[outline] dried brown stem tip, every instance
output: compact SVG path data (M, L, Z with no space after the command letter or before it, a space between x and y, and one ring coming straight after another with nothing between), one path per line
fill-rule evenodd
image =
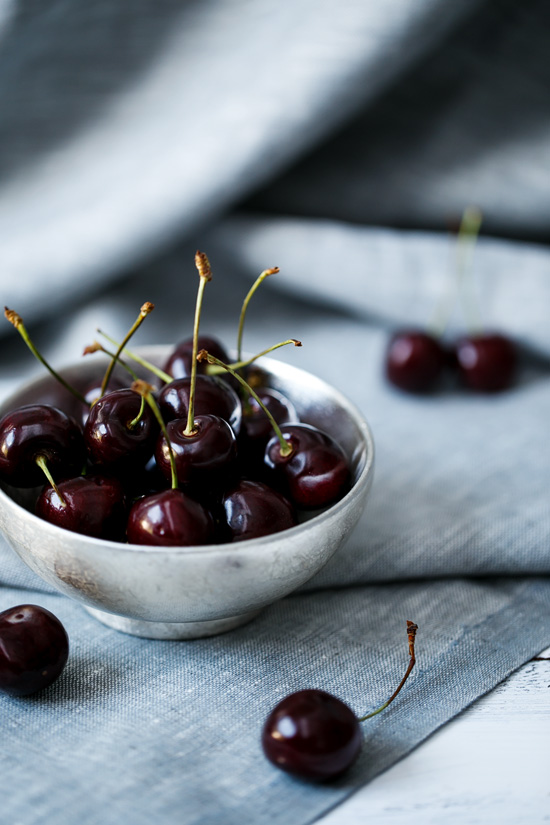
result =
M149 302L145 302L142 306L140 310L140 315L144 317L145 317L151 312L154 310L155 306L153 303Z
M418 626L414 622L407 620L407 628L409 647L409 655L414 658L414 647L416 634L418 630Z
M210 358L208 351L204 349L202 349L198 352L197 357L197 361L200 362L207 361L210 363L214 363Z
M264 276L269 276L273 274L277 274L280 270L279 267L274 267L264 271L262 274L266 275Z
M83 356L95 353L99 351L104 351L102 346L99 342L95 341L90 345L86 346L83 351Z
M300 347L302 346L302 342L296 339L289 339L296 347Z
M203 278L207 281L211 281L212 277L211 269L209 260L206 254L198 250L196 251L195 258L195 264L201 278Z
M133 382L131 389L143 397L145 397L154 392L155 388L150 384L143 380L139 379Z
M6 318L16 329L20 327L23 322L21 318L18 313L12 310L5 306L4 313Z

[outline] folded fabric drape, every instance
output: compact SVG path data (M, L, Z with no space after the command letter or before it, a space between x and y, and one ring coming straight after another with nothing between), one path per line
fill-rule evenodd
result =
M234 345L240 303L252 279L268 265L281 268L254 297L245 329L245 348L253 352L286 337L299 337L305 346L279 355L335 384L363 410L375 434L377 462L373 492L364 516L344 549L299 592L267 610L250 625L218 638L182 643L138 640L102 626L27 570L4 543L0 543L0 610L22 602L42 603L62 619L72 640L69 667L53 688L28 700L0 697L3 723L1 784L5 821L62 825L277 822L305 825L391 764L550 642L550 535L548 422L550 418L550 254L547 247L550 192L548 84L548 10L543 3L408 1L362 4L351 2L134 2L53 0L42 4L10 4L0 11L0 274L3 301L28 319L35 339L56 366L75 359L100 326L116 337L124 334L145 299L157 304L135 343L175 341L190 334L196 283L192 254L198 246L210 255L214 277L207 290L202 329ZM473 286L485 325L510 334L520 347L520 371L513 389L495 396L474 395L450 384L429 397L406 396L385 383L382 366L389 334L397 325L428 325L453 279L453 240L447 228L468 202L480 205L486 218L472 268ZM405 619L418 622L418 667L398 702L366 725L364 752L354 769L335 784L315 787L279 774L261 755L259 732L267 711L287 693L306 686L334 691L360 714L388 697L406 662ZM0 327L1 398L40 369L8 323ZM447 333L452 339L468 321L458 301Z

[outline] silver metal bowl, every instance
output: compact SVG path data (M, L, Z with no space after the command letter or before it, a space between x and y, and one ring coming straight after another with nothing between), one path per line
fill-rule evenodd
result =
M373 478L374 446L370 430L359 410L331 386L307 372L266 357L257 363L268 376L270 386L285 393L293 402L302 420L330 432L340 443L350 460L354 482L350 492L339 502L289 530L261 538L229 544L164 549L94 539L58 528L36 517L27 507L32 507L30 492L4 487L0 492L0 529L21 559L46 582L83 604L90 613L109 626L134 635L158 639L193 639L229 631L252 619L263 608L290 593L314 576L345 541L363 511ZM158 364L165 362L170 349L166 345L139 350L144 357ZM0 406L0 415L27 399L30 385L26 385ZM66 376L98 371L93 358L63 371ZM33 383L37 390L44 388L50 380L49 376Z

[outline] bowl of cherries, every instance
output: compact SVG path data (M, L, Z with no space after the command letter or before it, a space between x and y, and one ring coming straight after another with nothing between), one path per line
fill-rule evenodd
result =
M277 269L264 271L245 298L239 321L235 361L218 340L198 333L203 292L212 275L205 254L196 253L199 285L193 335L175 347L160 345L130 350L128 341L154 307L147 302L127 335L119 343L103 333L106 344L94 343L85 351L94 355L57 372L38 354L18 313L6 308L5 315L50 373L18 390L0 406L0 529L21 559L46 582L79 602L100 621L119 630L147 638L190 639L222 633L242 624L313 577L345 541L364 509L374 473L374 447L371 432L361 413L333 387L306 371L265 356L294 340L282 342L253 357L242 356L242 336L247 304L261 281Z

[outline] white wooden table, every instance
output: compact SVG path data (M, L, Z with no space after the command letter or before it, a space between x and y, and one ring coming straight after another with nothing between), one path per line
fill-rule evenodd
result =
M434 734L408 756L320 820L320 825L494 825L537 825L550 822L550 648L524 666L500 685Z

